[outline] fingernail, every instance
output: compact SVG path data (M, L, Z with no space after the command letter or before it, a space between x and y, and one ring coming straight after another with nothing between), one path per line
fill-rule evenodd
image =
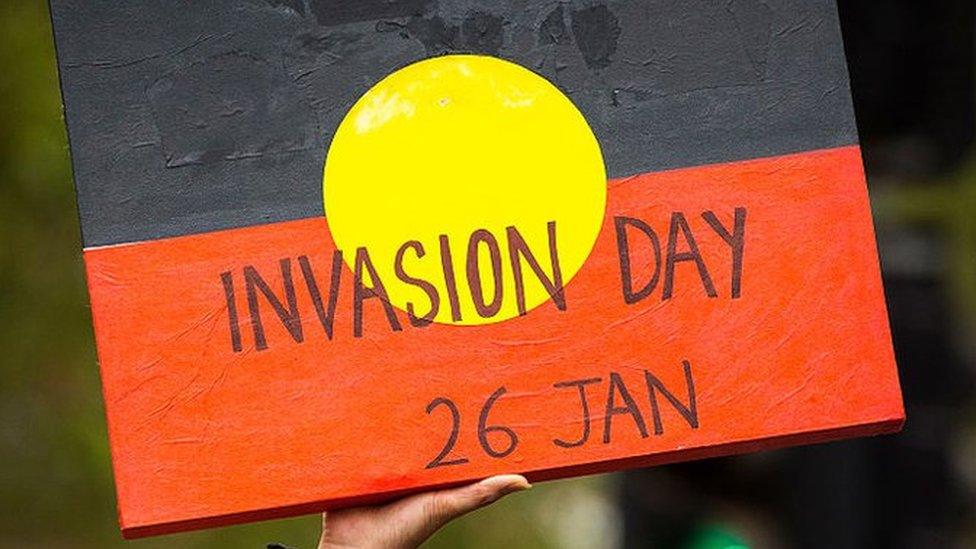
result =
M508 474L491 477L482 481L484 483L494 485L498 491L499 497L513 493L530 489L532 486L525 477L520 475Z

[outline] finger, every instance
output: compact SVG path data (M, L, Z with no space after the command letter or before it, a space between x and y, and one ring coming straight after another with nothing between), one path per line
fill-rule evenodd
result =
M434 500L432 514L436 517L442 518L445 522L479 508L490 504L511 493L527 489L531 486L525 477L518 475L498 475L483 480L474 484L454 489L437 492L430 495Z
M410 525L401 532L408 541L406 546L415 546L424 541L443 525L457 517L490 504L509 494L531 488L529 482L522 475L497 475L467 486L412 496L394 504L389 510L395 524Z

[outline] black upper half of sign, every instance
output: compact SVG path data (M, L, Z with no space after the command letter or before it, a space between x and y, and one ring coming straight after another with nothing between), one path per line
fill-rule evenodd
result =
M212 0L203 3L172 0L50 0L85 246L108 245L317 216L323 214L321 180L324 158L336 127L357 98L390 72L426 57L459 52L487 54L514 61L545 76L567 94L585 115L600 142L610 177L854 144L857 138L835 0L632 0L510 1L486 0Z

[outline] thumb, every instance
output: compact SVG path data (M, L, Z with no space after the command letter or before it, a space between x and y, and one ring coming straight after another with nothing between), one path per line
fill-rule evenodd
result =
M528 489L532 487L524 476L518 475L497 475L467 486L412 496L394 504L389 510L394 523L414 526L402 530L404 546L409 547L417 546L448 522L471 511L486 506L511 493Z

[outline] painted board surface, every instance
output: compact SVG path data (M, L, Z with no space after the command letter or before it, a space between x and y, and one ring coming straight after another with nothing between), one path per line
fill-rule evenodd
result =
M511 471L545 479L893 431L904 418L837 17L833 1L617 2L250 1L97 3L51 0L123 534L132 537L318 511Z

